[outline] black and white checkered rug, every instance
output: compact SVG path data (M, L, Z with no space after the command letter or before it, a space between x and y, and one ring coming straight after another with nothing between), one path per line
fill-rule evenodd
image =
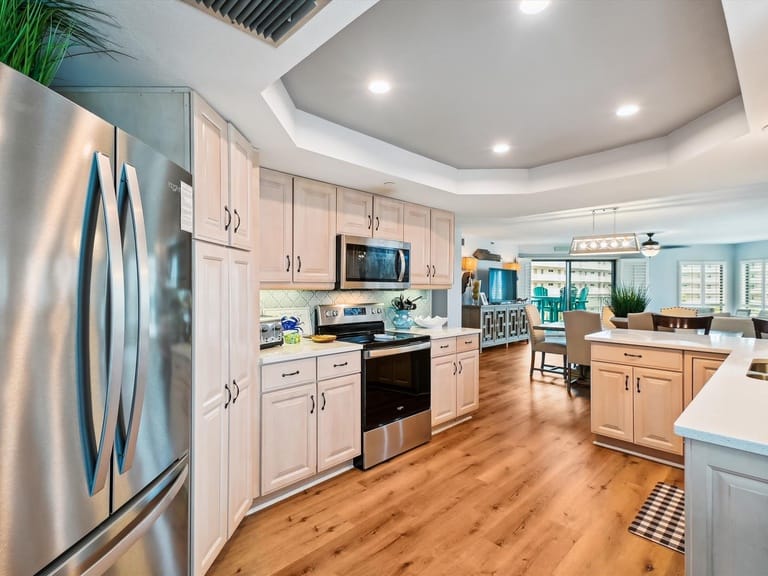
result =
M629 531L634 534L643 537L684 554L685 519L684 512L684 491L676 486L658 482L630 526Z

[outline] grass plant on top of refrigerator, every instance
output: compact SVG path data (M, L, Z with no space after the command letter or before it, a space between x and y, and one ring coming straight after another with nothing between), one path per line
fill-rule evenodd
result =
M116 26L114 19L103 11L73 0L0 0L0 61L47 86L51 84L64 58L78 54L101 53L112 55L118 53L104 34L98 30L100 26ZM73 54L72 49L82 49Z

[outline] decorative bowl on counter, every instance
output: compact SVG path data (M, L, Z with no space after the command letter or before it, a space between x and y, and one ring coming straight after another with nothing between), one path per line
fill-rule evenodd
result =
M429 316L417 316L413 318L417 325L424 328L437 328L443 326L447 322L447 318L445 318L438 316L431 317Z

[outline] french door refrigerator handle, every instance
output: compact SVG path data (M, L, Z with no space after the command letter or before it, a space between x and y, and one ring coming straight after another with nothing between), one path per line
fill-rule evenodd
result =
M122 206L127 194L132 220L137 256L136 260L138 283L139 317L139 328L134 385L129 418L126 433L126 441L122 450L118 450L119 473L124 473L131 468L134 459L146 390L147 376L147 362L149 351L149 331L150 297L148 253L145 222L140 188L135 168L127 163L123 163L118 200L118 205Z
M115 435L122 382L124 341L124 287L122 251L117 205L110 158L99 152L94 152L86 209L84 217L83 244L80 257L78 283L78 303L76 349L81 413L81 433L86 450L86 465L90 495L96 494L104 488L108 475ZM109 282L108 296L109 310L109 347L107 361L107 389L100 435L97 442L90 418L91 414L89 397L91 382L89 370L90 356L88 337L93 244L97 221L99 204L94 196L97 187L104 216L106 235Z

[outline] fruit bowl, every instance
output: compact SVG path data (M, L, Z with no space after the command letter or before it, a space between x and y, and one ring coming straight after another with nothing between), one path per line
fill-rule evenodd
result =
M429 316L424 317L420 316L415 316L414 320L417 325L424 328L437 328L443 326L447 322L447 318L445 318L438 316L431 317Z

